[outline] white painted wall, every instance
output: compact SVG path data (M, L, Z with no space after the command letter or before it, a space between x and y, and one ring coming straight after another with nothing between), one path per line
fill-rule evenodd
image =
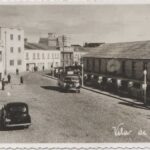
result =
M8 70L7 71L7 75L9 73L15 72L17 68L18 68L20 72L25 71L24 54L24 30L17 28L7 28L1 27L0 30L0 38L2 41L4 45L4 57L3 62L4 60L4 69ZM10 60L14 60L14 64L12 67L10 64ZM20 65L18 65L17 61L20 60L21 60L22 64ZM13 35L13 39L12 41L10 37L11 33ZM10 48L13 47L13 52L10 51ZM18 49L20 46L21 52L18 52ZM21 38L19 41L18 37L20 34Z
M25 53L24 58L26 66L28 64L32 64L34 63L38 68L38 70L42 70L43 65L45 68L45 70L50 70L52 69L51 66L53 63L53 67L59 67L60 65L60 51L56 50L41 50L25 49ZM35 54L35 59L34 57ZM39 54L39 59L38 57ZM44 54L44 59L43 57ZM28 54L28 58L27 56Z
M5 77L4 76L4 62L3 64L4 60L3 62L4 56L4 51L2 45L0 45L0 68L1 78Z

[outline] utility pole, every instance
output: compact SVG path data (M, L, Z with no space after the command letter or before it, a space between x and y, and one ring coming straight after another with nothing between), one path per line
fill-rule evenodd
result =
M84 85L84 66L83 61L81 65L82 69L82 88Z
M5 32L5 75L7 75L7 54L6 41L6 30Z
M65 63L64 52L64 48L65 36L63 34L62 38L62 42L63 46L62 44L63 48L63 70L65 73Z

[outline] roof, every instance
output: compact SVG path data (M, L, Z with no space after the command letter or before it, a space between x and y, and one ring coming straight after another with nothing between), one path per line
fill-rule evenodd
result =
M27 104L23 102L11 102L6 104L7 106L18 105L26 105L27 107Z
M58 47L52 46L54 47L50 46L52 47L45 45L47 44L35 43L31 43L25 42L25 46L24 44L25 48L25 49L32 50L58 50Z
M79 47L74 47L74 51L77 52L88 52L92 50L91 48L86 48L81 46Z
M98 47L94 48L89 48L91 49L89 53L84 56L84 57L88 57L103 58L118 58L135 59L150 59L150 41L136 41L134 42L115 43L110 43L104 44Z

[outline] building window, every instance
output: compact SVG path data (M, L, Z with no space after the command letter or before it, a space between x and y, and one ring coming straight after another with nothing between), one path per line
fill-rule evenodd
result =
M29 60L29 53L26 53L26 60Z
M2 60L2 52L0 50L0 63Z
M49 58L51 58L51 53L49 53Z
M33 59L35 59L35 53L33 53Z
M13 53L13 47L10 47L10 52Z
M54 58L54 54L52 52L52 58Z
M18 65L22 65L22 61L20 60L18 60L17 63Z
M21 53L21 47L18 47L18 53Z
M147 62L144 62L143 65L143 70L147 70Z
M122 75L126 76L125 75L125 61L122 61Z
M10 39L13 40L13 34L10 34Z
M48 52L47 59L51 58L49 56L49 54Z
M14 60L10 60L10 66L14 66Z
M40 56L38 52L37 55L37 59L40 59Z
M20 42L21 38L21 35L18 35L18 39Z
M136 62L132 62L132 73L133 79L135 76L135 66Z
M58 62L54 63L56 64L56 67L58 67Z
M42 57L44 60L45 58L45 56L43 52Z

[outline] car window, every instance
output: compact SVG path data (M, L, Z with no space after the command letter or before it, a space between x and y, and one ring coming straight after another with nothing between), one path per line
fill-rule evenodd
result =
M65 81L68 82L66 81L71 81L71 78L69 77L65 77Z
M73 77L66 77L65 80L66 81L78 82L79 80L79 78L75 76Z
M27 110L28 109L24 106L10 106L8 109L8 111L13 112L26 112Z

